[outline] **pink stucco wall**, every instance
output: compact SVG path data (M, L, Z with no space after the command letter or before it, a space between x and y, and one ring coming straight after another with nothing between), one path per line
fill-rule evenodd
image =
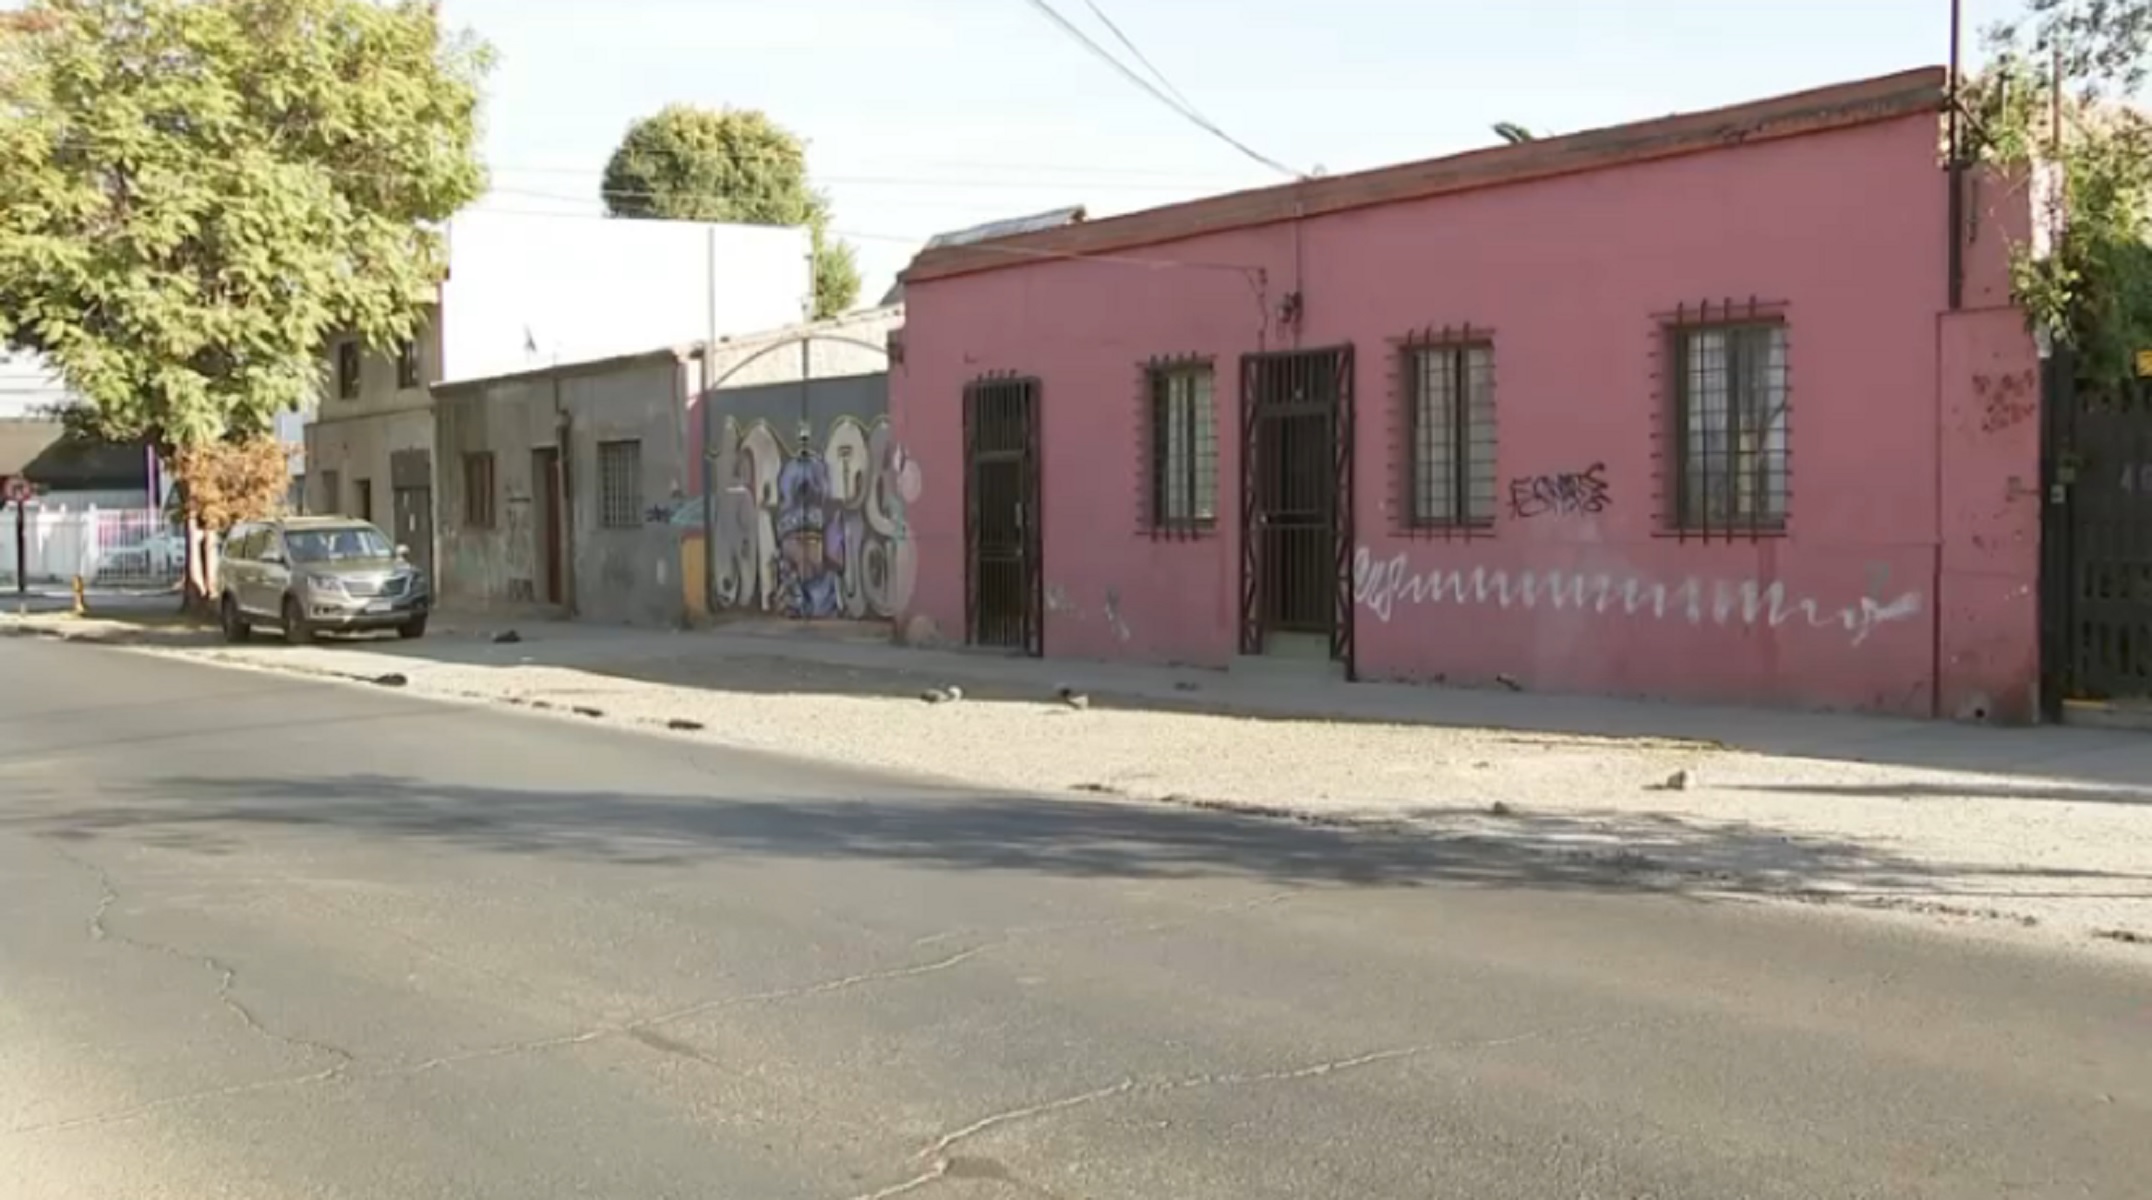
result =
M1933 116L1918 117L1202 237L1086 261L1044 261L910 285L904 361L893 378L892 419L928 483L908 515L921 575L905 627L913 636L964 636L962 393L968 380L1004 370L1041 379L1047 654L1222 666L1238 651L1238 358L1259 349L1356 347L1357 519L1361 572L1356 665L1361 678L1516 682L1529 689L1703 698L2003 718L2029 715L2036 664L2037 423L2012 399L2037 361L2002 277L2010 196L1988 187L1968 253L1968 310L1946 314L1947 194ZM1788 328L1793 497L1787 537L1710 545L1664 537L1658 449L1665 430L1662 316L1683 304L1755 298L1780 307ZM1500 517L1492 535L1458 542L1403 535L1391 511L1402 444L1391 340L1418 328L1468 325L1494 330L1499 491L1514 479L1602 468L1612 503L1599 515ZM1220 523L1213 537L1156 542L1141 530L1141 363L1179 353L1214 357L1219 381ZM1306 307L1297 331L1264 316L1297 281Z

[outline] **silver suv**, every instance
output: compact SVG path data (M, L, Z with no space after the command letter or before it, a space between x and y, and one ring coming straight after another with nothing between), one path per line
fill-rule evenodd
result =
M374 525L350 518L314 517L244 523L234 528L225 541L221 571L220 619L227 641L246 642L257 624L275 625L292 645L309 643L318 632L353 632L392 629L407 640L424 636L431 604L430 581L406 560L408 553Z

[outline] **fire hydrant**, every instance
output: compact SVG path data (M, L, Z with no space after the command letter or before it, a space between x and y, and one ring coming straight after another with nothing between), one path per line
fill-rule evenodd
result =
M88 613L86 602L84 579L78 574L72 577L73 611L76 617L86 617Z

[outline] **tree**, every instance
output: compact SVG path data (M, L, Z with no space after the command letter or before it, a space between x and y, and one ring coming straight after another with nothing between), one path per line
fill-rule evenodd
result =
M2071 350L2080 384L2107 391L2128 387L2135 374L2135 352L2152 343L2152 120L2114 95L2130 93L2143 80L2152 27L2152 0L2089 0L2084 4L2031 0L2029 25L2001 26L1989 34L1988 64L1964 89L1965 156L2023 174L2045 167L2058 175L2053 211L2038 214L2058 232L2050 253L2036 256L2029 245L2012 247L2013 289L2034 328Z
M1991 48L2045 64L2060 58L2063 79L2082 98L2136 92L2146 79L2148 63L2152 63L2152 0L2028 0L2026 11L2018 21L2004 23L1988 32Z
M830 202L810 184L802 140L759 111L739 109L710 110L675 104L631 126L604 172L603 198L610 214L621 218L687 220L808 227L812 233L815 316L827 317L849 309L859 294L860 280L853 248L829 232Z
M444 262L435 225L480 195L484 177L475 155L480 84L488 54L476 41L445 34L432 3L417 0L29 0L0 35L0 341L44 355L84 400L105 436L147 440L174 459L179 487L189 495L187 466L210 461L205 446L260 444L278 412L302 406L320 386L320 350L333 332L349 332L383 349L412 334ZM208 595L212 565L207 549L190 550L189 597ZM203 531L235 517L189 505L190 547L206 547Z

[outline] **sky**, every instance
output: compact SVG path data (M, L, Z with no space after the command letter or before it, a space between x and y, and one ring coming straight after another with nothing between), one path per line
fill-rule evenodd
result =
M539 211L596 211L600 169L630 122L669 103L760 108L807 140L811 173L834 200L835 223L858 247L868 301L880 294L931 233L1081 203L1096 217L1284 179L1178 116L1100 62L1026 0L446 0L446 15L491 42L499 58L489 85L486 150L496 189L487 205ZM1059 0L1043 0L1126 58L1089 5L1095 4L1206 118L1262 155L1299 169L1342 173L1490 145L1492 123L1514 120L1540 133L1579 131L1948 61L1949 0ZM1982 28L2019 10L2021 0L1964 0L1968 51Z

